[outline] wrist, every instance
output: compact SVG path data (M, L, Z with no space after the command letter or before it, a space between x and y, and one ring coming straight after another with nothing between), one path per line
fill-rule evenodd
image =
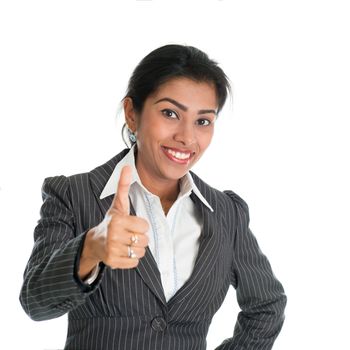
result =
M97 257L95 253L96 251L95 247L96 243L94 239L94 229L95 228L91 229L87 232L80 258L79 270L78 272L80 279L84 280L90 273L94 270L101 260Z

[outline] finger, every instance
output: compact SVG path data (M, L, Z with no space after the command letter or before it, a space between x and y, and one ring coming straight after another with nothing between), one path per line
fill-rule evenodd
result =
M128 232L128 233L123 235L120 240L121 243L126 245L130 245L133 249L135 247L140 248L144 248L148 246L149 241L148 236L144 234L132 233Z
M132 178L132 170L130 166L124 166L121 171L120 176L117 187L117 190L113 200L112 207L122 214L129 215L129 189Z
M107 238L107 248L106 253L108 257L119 256L128 256L127 251L127 247L130 246L130 248L140 248L144 249L148 246L149 240L147 235L128 232L123 232L116 235L109 235ZM137 240L133 240L136 236Z
M129 269L137 267L137 266L139 263L139 259L137 258L120 257L116 259L115 260L115 261L109 263L108 266L113 269Z
M134 258L141 258L145 255L146 249L143 247L137 247L126 245L124 245L122 249L122 252L120 257L124 257L131 258L131 256ZM129 251L131 255L129 257Z
M125 218L125 227L128 231L137 233L146 234L149 230L150 226L147 220L141 217L133 216L127 216L129 217Z
M125 258L141 258L145 255L146 251L146 247L141 247L133 246L129 244L120 244L120 243L117 245L109 245L109 248L104 260L106 261L109 266L117 259L124 257Z
M109 230L111 230L112 235L119 235L123 233L123 232L128 233L146 234L149 229L149 223L144 219L140 217L128 215L124 216L116 215L110 217L112 218L109 223Z

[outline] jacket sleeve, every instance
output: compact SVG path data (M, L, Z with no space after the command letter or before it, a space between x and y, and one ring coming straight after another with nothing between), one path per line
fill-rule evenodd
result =
M83 283L77 275L77 267L86 232L76 233L74 215L71 204L68 178L61 176L46 178L42 187L43 203L40 212L40 219L34 231L34 246L24 273L24 279L20 294L20 301L25 312L34 320L46 320L60 316L83 303L88 295L94 291L101 280L101 276L90 286Z
M233 255L233 262L231 274L231 283L236 290L237 300L241 310L238 316L234 331L233 337L225 340L216 350L267 350L272 348L274 342L282 327L284 319L284 311L286 304L286 297L281 283L277 280L272 271L270 264L265 255L261 252L256 239L249 228L249 212L247 204L237 195L231 191L223 191L233 199L236 210L236 230Z

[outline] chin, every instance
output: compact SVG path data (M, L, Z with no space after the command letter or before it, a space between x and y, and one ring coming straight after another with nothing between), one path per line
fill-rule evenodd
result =
M167 179L175 181L180 179L188 172L189 168L186 168L186 170L172 169L169 166L168 168L163 170L166 170L162 172L164 177Z

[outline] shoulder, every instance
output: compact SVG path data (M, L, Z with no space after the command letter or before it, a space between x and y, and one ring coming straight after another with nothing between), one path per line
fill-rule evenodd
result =
M231 190L225 190L221 191L213 187L207 183L197 175L191 171L191 175L196 185L205 198L207 199L211 206L215 206L217 210L234 210L239 212L243 212L247 215L249 211L248 205L244 199L235 192Z
M124 149L119 153L109 160L101 165L98 166L91 170L85 172L69 175L61 175L46 177L43 182L42 189L43 194L47 192L61 193L66 193L70 187L76 187L88 182L90 177L92 177L103 184L104 180L109 178L118 162L126 155L129 149Z

